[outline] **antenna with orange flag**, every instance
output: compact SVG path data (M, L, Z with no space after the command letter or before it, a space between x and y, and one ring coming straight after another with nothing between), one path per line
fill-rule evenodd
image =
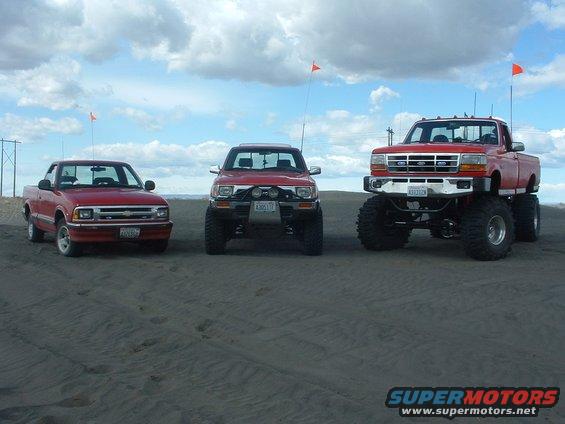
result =
M89 118L91 125L91 141L92 155L92 159L94 159L94 122L97 119L93 112L90 112L89 114Z
M305 130L306 118L307 111L309 100L311 86L312 78L313 73L321 69L315 62L316 61L312 61L311 71L309 75L308 84L307 94L306 99L304 112L303 117L303 121L301 139L301 145L300 150L302 153L303 147Z
M513 80L514 76L520 74L524 72L524 70L520 65L513 63L512 66L512 78L510 88L510 121L511 131L512 133L513 123Z

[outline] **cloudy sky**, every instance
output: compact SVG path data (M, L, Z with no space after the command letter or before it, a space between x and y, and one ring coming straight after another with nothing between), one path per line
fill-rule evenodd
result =
M309 164L322 166L324 172L317 180L322 189L361 190L362 176L368 172L369 150L386 143L386 128L392 125L398 142L416 118L473 113L473 97L477 93L477 115L493 114L509 120L509 91L511 63L520 63L527 71L514 79L514 135L526 144L526 151L541 156L543 169L541 200L551 203L565 200L565 0L540 1L498 0L405 0L401 1L255 0L225 1L196 0L34 1L0 1L0 136L21 141L18 152L18 192L24 184L36 183L52 159L92 157L89 112L95 112L95 157L130 161L145 179L155 179L160 193L202 194L208 192L212 176L207 172L209 165L220 163L230 146L243 142L287 142L298 145L310 66L313 58L322 69L314 74L306 128L305 155ZM11 186L10 178L6 178L4 190Z

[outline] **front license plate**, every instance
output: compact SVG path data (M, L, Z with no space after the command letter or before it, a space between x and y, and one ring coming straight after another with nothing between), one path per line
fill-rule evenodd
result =
M408 186L407 191L407 196L410 197L427 197L428 193L428 190L426 186Z
M120 228L119 233L120 238L129 239L131 239L138 238L140 234L140 228L138 227L122 227L124 228Z
M266 213L271 213L276 212L276 202L274 201L256 201L258 202L254 202L254 210L255 212Z

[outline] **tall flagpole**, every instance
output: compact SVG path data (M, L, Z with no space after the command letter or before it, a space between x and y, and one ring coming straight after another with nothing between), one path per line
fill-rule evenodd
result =
M510 116L511 132L512 134L513 126L513 80L514 76L512 74L512 77L510 87Z
M307 93L303 117L302 131L301 138L301 145L300 149L301 153L303 151L303 147L305 131L306 117L309 100L310 92L311 88L312 76L315 70L319 69L315 64L315 60L313 60L312 63L311 71L309 75Z
M91 111L90 117L91 127L91 142L92 156L93 161L94 159L94 129L93 124L94 126L94 121L93 116Z

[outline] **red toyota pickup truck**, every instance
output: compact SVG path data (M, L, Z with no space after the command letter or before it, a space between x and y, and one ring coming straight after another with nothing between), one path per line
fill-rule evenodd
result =
M372 250L384 250L402 247L407 241L412 228L427 228L436 238L450 238L460 236L469 255L480 260L495 260L506 256L514 239L525 241L537 241L540 228L540 210L537 195L540 178L539 158L522 153L525 147L523 143L513 141L508 126L504 121L492 118L443 118L436 119L423 119L415 123L401 144L372 150L371 159L371 175L364 178L364 190L377 195L368 200L360 210L358 218L358 236L364 246Z
M166 250L173 224L169 219L169 205L163 198L151 192L155 187L154 181L147 181L143 184L138 176L129 164L121 162L99 161L59 161L50 165L44 178L35 186L25 186L23 194L24 200L23 213L28 225L28 239L33 242L41 241L45 232L55 233L55 243L59 253L65 256L79 256L85 243L124 241L133 241L147 246L156 252L162 252Z

